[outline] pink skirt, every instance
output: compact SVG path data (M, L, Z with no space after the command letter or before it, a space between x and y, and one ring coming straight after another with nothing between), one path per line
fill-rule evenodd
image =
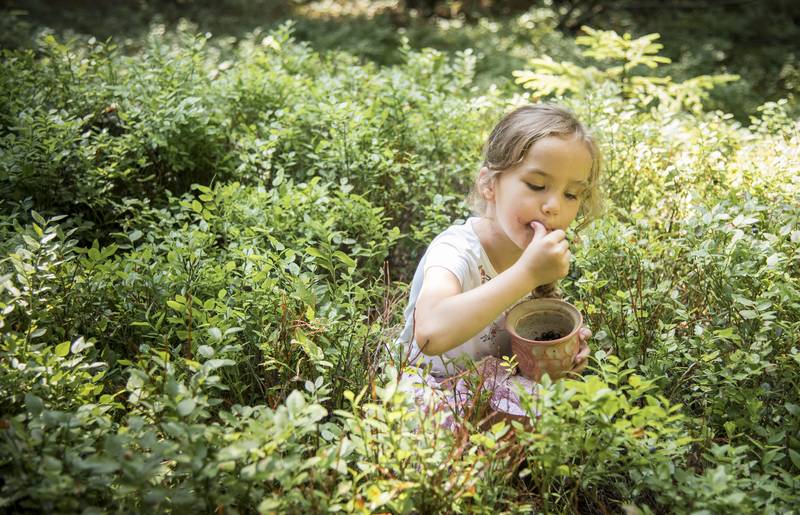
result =
M479 420L483 419L493 421L505 419L510 420L529 421L529 414L521 404L519 395L522 390L535 397L538 385L532 380L513 373L503 366L501 359L489 356L477 363L474 370L470 369L453 376L440 378L424 373L421 369L411 366L404 368L402 379L409 379L410 389L406 391L411 395L417 405L428 413L441 411L444 415L443 426L450 429L455 429L463 419ZM539 416L535 411L532 416Z

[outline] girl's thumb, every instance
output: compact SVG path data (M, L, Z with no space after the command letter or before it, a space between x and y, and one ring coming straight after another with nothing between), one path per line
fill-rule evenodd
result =
M547 230L545 226L541 223L537 221L531 221L530 225L534 231L532 242L533 241L543 238L547 234Z

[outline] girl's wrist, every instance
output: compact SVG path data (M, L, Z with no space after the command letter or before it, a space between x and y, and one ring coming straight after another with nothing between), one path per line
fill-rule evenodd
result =
M529 292L542 285L545 283L539 279L538 275L533 272L529 268L519 261L516 261L508 270L515 278L521 289Z

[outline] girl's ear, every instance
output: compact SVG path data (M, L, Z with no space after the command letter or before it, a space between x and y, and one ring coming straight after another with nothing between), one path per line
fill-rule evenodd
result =
M478 183L479 192L486 201L490 201L494 200L495 192L496 172L491 171L486 167L482 167L479 172Z

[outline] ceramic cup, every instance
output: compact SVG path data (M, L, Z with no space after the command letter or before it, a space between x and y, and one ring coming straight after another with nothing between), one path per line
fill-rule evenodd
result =
M510 309L506 316L506 327L511 337L512 351L516 356L521 375L538 382L545 372L554 380L562 377L571 369L579 348L578 334L583 322L581 314L576 307L569 303L558 299L535 299L521 302Z

